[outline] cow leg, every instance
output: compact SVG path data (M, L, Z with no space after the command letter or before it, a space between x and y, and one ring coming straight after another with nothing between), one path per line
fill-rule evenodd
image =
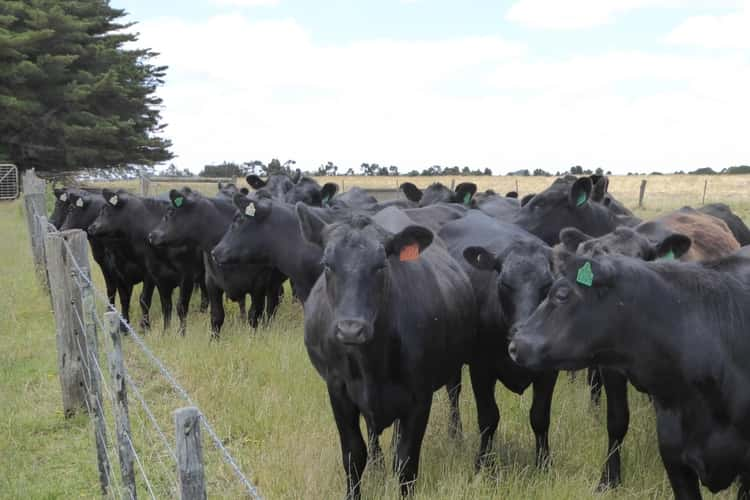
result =
M402 496L406 496L413 492L414 484L418 474L421 446L428 421L431 407L431 396L426 401L418 402L413 408L409 415L401 419L400 426L401 427L396 456L396 460L394 466L399 478Z
M171 320L172 308L172 293L173 289L165 286L158 287L157 285L157 289L160 297L161 306L163 317L163 328L165 333L169 328Z
M210 303L211 340L218 339L225 317L223 301L223 290L213 285L207 285ZM244 307L244 296L240 303L240 307Z
M702 500L697 474L681 460L683 446L682 437L682 430L679 417L671 412L663 410L657 407L657 434L660 454L676 500Z
M105 272L103 267L102 272L105 283L106 292L108 300L111 305L115 306L115 302L118 286L118 281L116 277L111 275L109 272Z
M272 275L272 280L269 291L266 295L266 313L267 321L271 320L275 314L280 302L281 297L283 294L283 278L280 280L274 281Z
M347 499L356 500L360 499L360 483L367 461L367 449L359 428L359 412L354 404L347 396L342 387L335 387L328 383L329 397L339 435L342 454L342 461L347 480Z
M499 411L495 399L494 390L496 379L487 363L475 363L470 364L470 372L471 382L477 406L477 413L480 435L480 447L478 455L475 462L475 467L477 471L483 466L487 464L490 457L489 453L492 446L493 439L499 423L500 417Z
M379 442L379 436L370 422L366 422L367 426L368 435L369 457L369 462L379 467L382 467L384 462L384 457L382 449Z
M604 469L598 487L599 491L617 487L621 482L621 464L620 449L629 426L629 411L627 393L627 378L621 374L609 369L601 369L602 380L607 397L608 454Z
M738 491L737 496L737 500L750 500L750 474L743 473L740 477Z
M462 438L462 425L459 406L461 389L461 379L462 371L460 367L446 385L446 390L449 398L450 406L450 413L449 436L453 438Z
M530 411L530 420L533 431L535 435L536 445L536 466L540 468L548 467L550 458L548 435L549 431L551 406L554 389L558 375L557 370L540 375L533 383L533 399Z
M130 303L132 294L133 284L118 283L118 291L120 299L121 309L121 314L124 321L130 324ZM120 327L120 331L126 334L127 330L125 323L121 322Z
M249 324L253 329L257 328L261 320L265 304L265 290L256 290L251 293L252 304L248 313L248 320Z
M209 305L209 300L207 288L204 280L199 281L199 287L201 295L201 300L200 305L199 312L204 313L208 311Z
M239 313L240 317L244 319L247 315L246 304L246 295L243 294L240 299L237 300L237 301L239 308Z
M599 406L600 402L602 386L602 379L599 366L588 367L587 375L587 379L590 390L590 395L591 403L595 406Z
M139 300L142 312L141 327L144 331L148 331L150 328L150 320L149 313L150 309L155 285L151 278L144 278L142 291Z
M185 337L187 325L187 318L189 310L189 305L193 290L194 285L194 281L191 277L190 279L183 279L180 289L179 299L177 305L177 312L180 324L179 329L179 334Z

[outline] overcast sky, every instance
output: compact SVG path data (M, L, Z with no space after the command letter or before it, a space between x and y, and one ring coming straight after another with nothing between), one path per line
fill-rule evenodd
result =
M558 171L576 164L617 173L686 170L707 166L717 168L750 162L750 0L511 0L507 1L389 0L202 0L176 3L150 0L111 0L112 6L126 8L141 35L140 43L161 53L158 63L169 65L165 86L160 91L167 136L174 141L175 165L198 172L207 162L292 159L309 171L330 160L344 170L364 162L398 166L402 172L432 165L490 167L496 174L524 168Z

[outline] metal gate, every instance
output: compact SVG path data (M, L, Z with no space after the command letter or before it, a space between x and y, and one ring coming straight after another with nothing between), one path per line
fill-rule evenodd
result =
M18 171L16 166L12 164L0 164L0 200L9 200L16 199L19 195L19 190Z

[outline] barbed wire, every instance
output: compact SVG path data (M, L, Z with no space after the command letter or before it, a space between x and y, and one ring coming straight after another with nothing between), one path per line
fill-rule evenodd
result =
M150 349L142 338L122 316L118 310L110 303L108 297L95 287L88 275L79 265L75 258L74 253L68 241L63 237L63 246L69 255L69 259L78 275L92 291L103 303L108 310L115 313L120 323L124 325L135 343L147 357L158 369L176 392L187 402L198 409L199 417L210 438L226 463L230 466L236 476L254 500L263 500L257 489L247 478L241 470L233 457L198 406L162 362Z

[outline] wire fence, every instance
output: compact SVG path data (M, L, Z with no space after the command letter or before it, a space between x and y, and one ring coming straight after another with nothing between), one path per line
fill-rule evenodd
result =
M205 431L225 466L232 472L238 489L232 491L253 499L262 498L257 488L240 467L198 405L163 362L109 301L92 280L87 237L82 230L58 231L47 219L45 184L32 170L23 173L24 202L32 252L39 282L49 293L55 316L59 374L65 417L84 411L89 415L93 429L101 493L107 497L136 499L139 491L151 498L205 499L208 494L200 429ZM147 388L127 370L123 350L123 333L127 337L128 364L142 360L186 406L173 410L174 439L168 438L164 418L149 404ZM108 363L103 363L99 351L106 345ZM131 412L128 396L134 396L137 411ZM112 473L116 461L119 465L119 474ZM134 421L137 425L134 433L131 425ZM131 422L131 413L137 417Z

